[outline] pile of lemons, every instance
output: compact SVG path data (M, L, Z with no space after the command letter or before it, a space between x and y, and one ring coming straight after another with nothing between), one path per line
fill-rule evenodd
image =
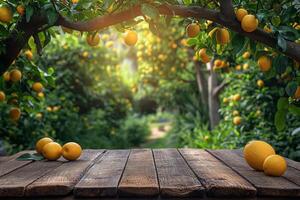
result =
M45 158L50 161L54 161L58 159L62 156L67 160L72 161L76 160L81 156L82 150L81 146L78 144L74 142L69 142L65 144L62 146L58 143L53 141L51 138L46 137L41 139L36 143L36 149L37 153L41 154Z
M264 171L265 174L271 176L282 176L285 172L287 168L287 165L285 160L282 156L278 155L276 155L274 148L269 144L263 141L254 140L254 141L249 142L244 148L244 157L249 166L256 170L260 171Z

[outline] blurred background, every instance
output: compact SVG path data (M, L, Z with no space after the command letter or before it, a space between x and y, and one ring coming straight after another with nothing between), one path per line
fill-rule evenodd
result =
M188 39L185 33L186 22L174 18L163 30L158 31L144 22L137 24L134 28L139 38L138 43L133 47L126 46L123 41L123 35L114 28L103 30L100 34L100 44L94 48L88 45L85 34L55 27L57 34L53 35L51 42L43 50L42 56L38 56L33 40L29 42L28 50L23 52L11 68L22 68L22 79L20 84L7 83L1 76L0 87L7 91L7 104L0 103L0 134L2 150L9 154L25 149L32 149L39 138L46 136L54 138L62 143L72 141L80 143L83 148L155 148L178 147L205 148L240 148L251 139L263 139L273 144L280 154L300 161L300 131L296 129L300 124L299 115L291 113L286 115L285 124L278 128L280 122L274 120L277 110L277 102L281 95L280 90L269 80L265 81L263 87L257 85L257 80L263 78L253 58L242 53L234 60L226 55L228 66L219 70L211 65L203 64L190 46L194 43L193 39ZM9 119L8 114L10 108L16 105L23 111L21 117L17 122ZM30 89L34 79L42 82L45 87L43 92L37 93ZM202 26L207 30L211 22L205 22ZM203 32L197 38L206 38ZM218 59L225 62L221 55Z

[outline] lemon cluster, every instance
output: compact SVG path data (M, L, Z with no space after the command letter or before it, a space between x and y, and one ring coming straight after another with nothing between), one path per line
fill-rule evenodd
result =
M241 26L244 31L247 32L252 32L256 30L258 26L259 22L257 18L254 15L248 14L248 11L242 8L239 8L236 12L236 16L237 20L241 22Z
M79 158L82 152L82 149L80 145L74 142L69 142L65 144L62 146L58 143L53 141L51 138L46 137L41 139L36 143L36 149L37 153L42 154L44 158L48 159L46 160L54 161L58 159L62 156L67 160L71 161L75 160Z
M271 176L282 176L285 172L287 168L287 165L285 160L282 156L278 155L276 155L274 148L269 144L263 141L254 140L254 141L249 142L244 148L244 157L249 166L256 170L260 171L264 171L265 174Z

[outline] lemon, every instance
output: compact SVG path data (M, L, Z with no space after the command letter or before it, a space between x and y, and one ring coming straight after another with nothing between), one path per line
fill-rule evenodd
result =
M295 100L296 99L300 99L300 86L298 86L294 95Z
M17 8L16 8L19 15L22 16L25 14L25 7L22 5L18 5Z
M195 37L199 34L200 30L200 26L198 24L194 23L190 24L189 24L186 29L186 30L188 37Z
M133 46L137 43L138 37L136 32L132 31L128 31L125 36L124 39L125 44L127 44L129 46Z
M216 35L216 40L218 44L224 44L222 45L229 43L230 37L228 30L223 28L219 28L218 30L217 28Z
M36 152L41 154L44 146L49 143L54 141L50 138L46 137L43 137L45 138L41 138L40 141L39 139L35 146Z
M10 80L14 82L17 82L21 80L22 76L21 70L20 72L18 69L15 69L11 71L10 74Z
M94 35L90 34L88 34L86 38L86 40L88 44L89 45L93 47L98 45L100 41L100 38L99 34Z
M54 161L55 160L59 159L61 157L62 153L62 149L61 145L55 142L51 142L47 143L47 144L43 146L42 151L43 156L48 160Z
M206 50L207 49L204 48L200 49L199 53L199 57L200 57L203 63L207 63L211 61L209 60L211 60L209 56L207 55Z
M68 160L72 161L78 159L80 156L82 152L82 149L80 145L74 142L70 142L65 144L64 144L62 148L62 154L65 159Z
M12 108L9 113L10 119L14 121L18 121L21 115L21 112L19 108Z
M264 81L262 80L258 80L257 82L257 86L260 88L264 87Z
M5 93L2 91L0 91L0 102L4 101L6 97Z
M272 61L266 56L262 56L258 59L258 63L257 61L259 67L262 72L266 72L270 70L272 65Z
M265 160L263 164L263 169L265 174L271 176L282 176L285 172L287 169L287 165L285 160L282 156L276 155L269 155Z
M239 22L240 21L241 22L245 15L246 16L248 13L248 11L242 8L238 9L236 12L236 16Z
M233 124L236 125L240 125L242 121L242 118L239 116L237 116L233 118Z
M6 23L10 23L13 17L13 15L9 7L3 6L1 7L0 8L0 22Z
M246 161L249 165L251 167L256 170L262 171L263 169L263 164L266 158L271 155L275 155L275 151L271 145L266 142L262 141L255 140L248 143L244 148L243 154Z
M43 91L43 86L40 82L36 82L32 85L32 89L36 92L39 93Z
M7 70L5 73L4 71L3 78L5 81L10 81L10 74Z
M256 30L258 26L258 22L257 18L253 15L247 15L245 16L244 16L241 23L242 29L246 32L252 32Z

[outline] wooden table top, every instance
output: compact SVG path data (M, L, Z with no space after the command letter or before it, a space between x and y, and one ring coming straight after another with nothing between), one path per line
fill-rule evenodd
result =
M221 199L235 197L250 199L257 199L266 197L279 198L284 197L300 199L300 163L287 159L288 165L288 171L281 177L269 177L260 172L252 170L243 159L241 150L210 150L188 149L133 149L131 150L85 150L78 161L67 162L62 159L58 161L19 161L15 159L24 152L5 158L0 158L0 199L19 197L31 199L41 197L66 199L81 198L97 198L110 199L139 197L155 199L170 198L180 198L185 197L199 199L214 197Z

